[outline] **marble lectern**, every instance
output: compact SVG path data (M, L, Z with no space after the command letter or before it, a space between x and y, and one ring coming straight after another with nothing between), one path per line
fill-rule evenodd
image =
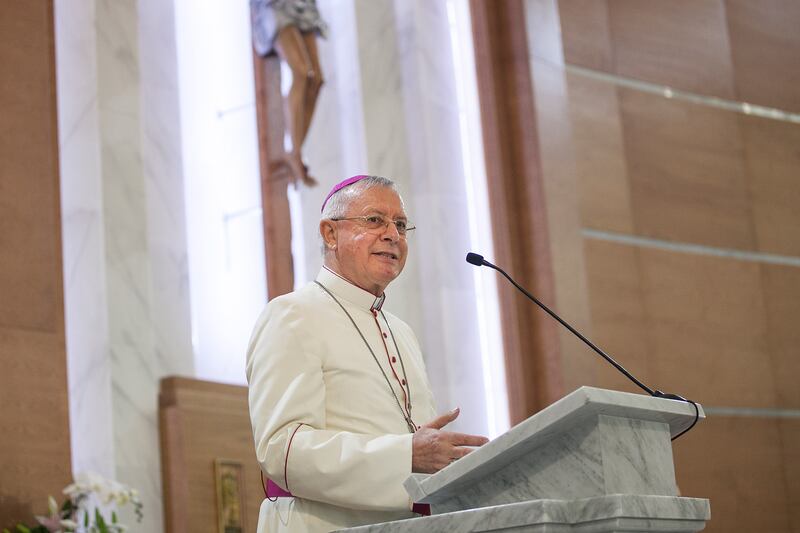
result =
M587 387L581 387L477 450L433 475L412 475L404 484L413 501L431 504L432 516L347 529L348 532L447 532L504 531L547 533L694 532L702 530L710 516L709 500L678 496L672 455L671 438L689 426L695 419L695 407L684 402ZM700 419L705 417L702 408L698 406Z

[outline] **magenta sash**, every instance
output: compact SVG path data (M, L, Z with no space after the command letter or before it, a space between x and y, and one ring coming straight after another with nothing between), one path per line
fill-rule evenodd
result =
M265 489L266 497L271 500L281 497L293 497L292 493L285 490L268 478ZM425 504L413 503L412 512L425 516L429 516L431 513L429 504Z

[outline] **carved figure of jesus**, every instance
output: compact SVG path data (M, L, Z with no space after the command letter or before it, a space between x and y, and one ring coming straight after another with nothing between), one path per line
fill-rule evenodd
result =
M254 47L257 54L262 57L276 53L292 70L292 83L286 99L287 122L292 145L291 153L285 153L283 164L289 168L295 182L300 181L309 186L316 185L316 180L310 175L302 157L301 150L310 126L320 89L323 83L316 41L317 36L326 37L327 26L320 16L315 0L250 0Z

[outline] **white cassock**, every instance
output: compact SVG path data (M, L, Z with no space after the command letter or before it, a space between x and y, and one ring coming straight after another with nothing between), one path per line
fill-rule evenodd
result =
M415 425L422 425L437 416L417 338L405 323L379 308L384 298L377 298L323 267L316 280L332 294L314 282L294 292L271 300L257 321L249 346L246 369L249 386L249 404L257 457L265 476L292 493L293 497L280 497L275 502L264 499L259 512L258 532L319 532L419 516L411 512L412 504L402 484L411 473L412 437L407 420L409 414Z

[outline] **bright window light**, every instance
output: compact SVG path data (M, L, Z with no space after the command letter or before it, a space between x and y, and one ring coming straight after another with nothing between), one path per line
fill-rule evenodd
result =
M462 150L468 210L472 215L469 221L470 244L477 253L488 253L493 251L487 186L483 150L469 6L467 0L447 0L447 7L456 83L459 112L460 135ZM481 355L489 437L493 438L507 431L510 425L505 374L504 353L500 328L496 278L475 267L473 271L481 348Z

